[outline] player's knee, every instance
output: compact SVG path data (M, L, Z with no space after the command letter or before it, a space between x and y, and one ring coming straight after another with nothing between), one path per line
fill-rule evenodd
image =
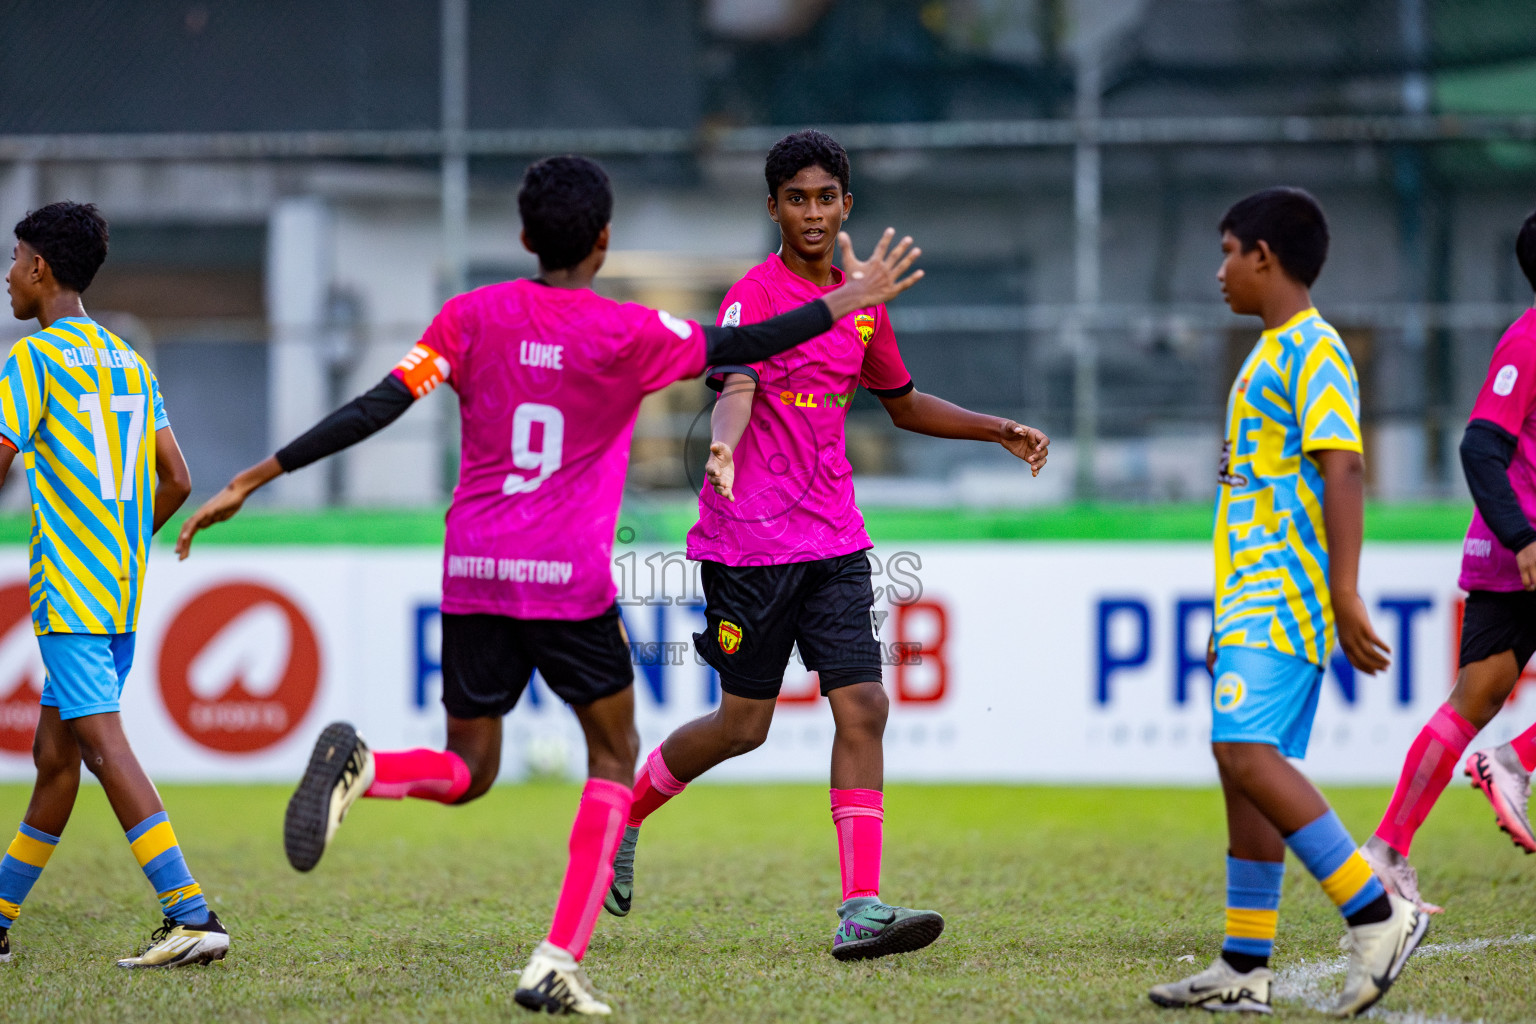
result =
M40 737L35 737L32 754L34 764L39 779L49 779L71 772L78 774L80 762L79 750L72 750L67 753L56 743L46 742Z
M1258 743L1216 742L1211 745L1219 770L1224 777L1241 785L1253 779L1267 761L1273 748Z
M867 735L878 739L883 736L889 713L889 699L882 685L878 683L864 683L849 686L833 692L838 694L835 716L836 727L839 732Z
M771 716L739 720L727 721L726 737L729 757L739 756L756 749L765 742L771 725Z

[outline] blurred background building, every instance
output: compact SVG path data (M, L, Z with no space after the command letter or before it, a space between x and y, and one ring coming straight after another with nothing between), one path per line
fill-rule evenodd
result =
M556 5L483 0L135 0L8 0L0 15L0 221L60 198L97 202L113 224L111 257L87 297L88 309L151 356L202 495L386 373L453 292L534 271L519 243L515 188L528 161L551 152L582 151L603 160L617 184L613 251L599 284L605 292L710 320L727 285L777 245L764 209L763 154L784 131L824 126L852 151L856 202L850 229L862 249L889 223L921 240L928 279L892 311L905 357L920 389L1043 427L1055 437L1051 469L1034 482L995 447L938 443L894 430L868 395L857 399L848 434L863 503L996 505L1083 499L1202 500L1212 492L1226 388L1258 329L1220 304L1216 223L1229 203L1260 186L1296 183L1317 194L1332 220L1333 251L1315 295L1345 336L1362 375L1372 489L1384 499L1444 498L1463 486L1454 448L1495 339L1532 296L1513 259L1513 235L1536 203L1536 21L1526 0L570 0ZM286 506L440 504L454 478L453 396L442 393L345 458L284 480L271 499ZM707 392L685 383L648 401L637 430L630 490L639 501L682 495L702 463Z

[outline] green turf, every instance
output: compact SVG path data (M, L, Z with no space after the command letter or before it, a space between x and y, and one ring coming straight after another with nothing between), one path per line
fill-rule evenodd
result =
M1209 541L1212 521L1209 503L1148 505L1134 504L1065 505L1013 510L870 508L863 513L875 542L1026 540L1053 541ZM395 546L441 546L444 535L444 508L407 510L334 509L314 512L277 512L252 509L199 535L197 545L272 544ZM1460 541L1471 513L1468 503L1391 504L1371 503L1366 512L1366 536L1369 541ZM693 502L652 502L638 499L627 502L620 517L617 540L621 543L680 544L698 516ZM0 515L0 544L26 543L30 527L26 516ZM160 536L168 542L178 530L183 517L176 517Z
M906 786L890 788L884 880L888 899L944 912L949 929L933 948L903 957L845 966L829 957L838 871L824 788L697 786L650 822L639 849L635 911L624 921L601 916L587 966L623 1021L678 1022L1170 1021L1143 996L1147 986L1202 966L1218 949L1223 893L1223 832L1215 791ZM0 1019L7 1021L500 1021L522 1019L510 996L529 950L543 935L560 878L576 787L536 784L500 788L464 809L411 801L363 803L313 875L295 875L283 859L279 832L286 789L166 786L163 793L194 870L235 938L223 964L162 973L117 971L111 962L148 938L155 905L97 788L84 791L75 820L15 928L16 960L0 968ZM1426 894L1449 906L1430 932L1431 944L1536 932L1536 867L1495 830L1482 798L1459 784L1447 794L1414 848ZM1416 960L1384 1004L1388 1009L1494 1022L1529 1021L1536 1013L1536 944ZM1337 958L1338 918L1293 860L1282 915L1277 968ZM1356 835L1365 835L1387 795L1381 789L1345 789L1330 794ZM24 787L0 786L0 816L13 821L25 807ZM1280 1007L1290 1019L1322 1019L1294 1002Z

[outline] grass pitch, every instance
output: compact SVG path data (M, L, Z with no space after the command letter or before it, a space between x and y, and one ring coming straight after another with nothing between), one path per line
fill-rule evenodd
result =
M942 911L949 927L935 946L908 956L844 965L829 956L839 873L824 787L701 785L651 819L639 847L635 911L624 921L602 916L586 965L620 1021L670 1022L1193 1021L1206 1018L1153 1007L1146 987L1203 966L1219 948L1224 890L1220 796L1213 790L896 786L888 793L884 892L894 902ZM8 1022L113 1021L532 1021L510 999L526 956L545 931L563 866L577 790L573 785L505 786L463 809L405 800L361 802L316 872L301 877L286 866L279 836L287 788L167 786L163 793L194 872L233 935L231 955L222 964L157 973L119 971L112 960L141 946L157 921L153 899L98 788L86 788L69 830L14 929L15 960L0 967L0 1017ZM1449 908L1430 928L1428 954L1417 957L1375 1014L1390 1021L1536 1019L1536 868L1494 828L1489 807L1457 778L1414 846L1425 894ZM1294 859L1287 876L1276 963L1282 978L1276 1012L1296 1021L1324 1019L1310 1008L1340 987L1339 918ZM1358 839L1367 835L1388 795L1383 789L1334 789L1328 793ZM9 829L25 807L26 787L0 785L0 818Z

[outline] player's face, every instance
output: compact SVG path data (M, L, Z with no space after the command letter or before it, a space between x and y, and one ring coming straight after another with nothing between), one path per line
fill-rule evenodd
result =
M13 249L12 261L5 278L13 315L18 319L25 320L34 318L37 298L33 271L36 263L36 254L27 243L18 241Z
M1227 230L1221 237L1222 262L1216 275L1224 298L1234 313L1245 315L1258 315L1262 306L1260 265L1265 262L1267 251L1261 244L1244 253L1240 240Z
M840 183L830 172L813 164L801 170L791 179L780 186L776 195L768 199L769 216L780 226L784 244L808 261L824 257L832 251L843 223L851 210L852 195L843 191Z

